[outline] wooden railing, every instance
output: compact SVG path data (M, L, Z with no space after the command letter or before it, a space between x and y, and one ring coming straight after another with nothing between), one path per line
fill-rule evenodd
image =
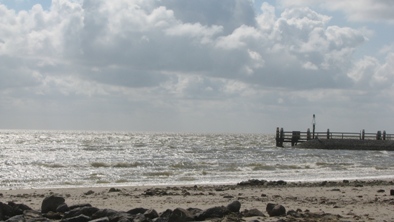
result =
M310 132L310 128L306 132L296 131L284 131L283 128L278 127L276 131L276 147L283 147L283 143L289 143L293 146L299 143L314 139L344 139L367 140L394 140L394 134L387 134L386 131L377 131L377 133L365 133L365 130L360 131L359 133L345 132L331 132L329 129L325 132Z

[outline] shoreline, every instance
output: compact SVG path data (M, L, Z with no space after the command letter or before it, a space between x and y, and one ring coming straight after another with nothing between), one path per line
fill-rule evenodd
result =
M0 192L5 191L18 190L16 191L31 190L48 190L57 189L55 190L64 189L79 189L92 188L96 189L105 188L112 188L137 187L141 188L146 187L175 187L200 186L226 186L238 184L239 182L233 181L235 182L219 182L193 183L189 182L185 183L159 184L152 184L148 183L144 184L115 183L99 183L88 185L74 185L70 184L64 185L57 185L41 187L18 187L14 186L6 187L0 187ZM312 184L318 184L322 182L337 182L339 183L345 181L359 181L368 183L370 181L394 181L394 173L393 175L389 175L370 177L358 177L350 178L352 177L335 178L308 180L284 180L289 184L305 184L303 185ZM282 181L282 179L273 180L267 179L261 179L267 181ZM260 180L255 178L254 178L247 180Z
M243 181L237 184L208 185L146 186L86 187L39 189L5 190L0 190L0 196L3 202L23 203L36 211L40 210L44 198L52 195L63 197L67 206L89 204L100 209L110 209L118 211L128 211L135 208L153 209L160 213L169 209L173 210L179 208L185 209L196 208L203 210L214 207L225 206L237 200L241 205L240 212L256 209L262 212L266 216L241 217L247 221L275 221L279 219L270 217L265 210L268 203L273 203L283 205L288 212L300 210L305 217L318 215L331 217L346 221L368 221L374 219L380 221L394 221L393 207L394 203L394 195L390 194L394 187L394 179L383 180L353 180L310 182L296 182L253 180ZM283 221L294 219L294 214L280 217ZM314 218L319 222L319 218Z
M0 188L0 192L7 191L39 190L53 190L80 189L84 189L119 188L140 188L163 187L182 187L205 186L238 186L242 183L254 181L264 181L269 184L264 185L266 186L272 186L274 182L281 181L286 182L286 186L318 186L324 182L341 184L344 181L349 181L349 183L354 183L359 182L368 184L385 183L391 184L389 183L393 182L394 184L394 175L390 176L355 178L347 178L327 179L305 180L285 180L277 179L279 180L259 179L255 178L239 182L232 182L202 183L185 183L163 184L124 184L120 183L110 184L98 184L90 186L84 185L70 185L62 186L60 185L44 187L29 187L23 188L19 187L13 188L15 187Z

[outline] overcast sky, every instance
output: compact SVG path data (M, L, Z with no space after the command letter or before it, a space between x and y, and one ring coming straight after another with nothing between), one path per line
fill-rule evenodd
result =
M60 0L0 0L0 129L106 130L170 132L217 132L274 133L277 126L290 130L305 130L311 126L312 115L316 113L317 131L346 131L357 132L364 128L368 133L384 130L394 134L394 0L279 0L275 1L249 0Z

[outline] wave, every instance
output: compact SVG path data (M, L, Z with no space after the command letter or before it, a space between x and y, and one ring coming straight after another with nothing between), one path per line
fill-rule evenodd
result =
M319 168L330 168L332 170L348 170L349 168L350 167L356 165L353 163L339 163L331 162L333 163L321 162L316 162L316 166Z
M109 167L112 166L108 164L103 162L92 162L90 165L95 168L105 167Z
M280 164L272 165L268 165L261 163L256 163L247 165L248 167L252 167L252 170L255 171L266 171L285 170L291 170L306 169L310 169L310 166L308 165L284 165Z
M103 180L99 180L95 183L100 184L109 184L112 182L104 180Z
M52 168L62 168L66 167L64 165L55 163L51 164L43 163L39 163L41 164L37 164L43 166L43 167Z
M189 176L186 176L178 178L178 181L193 181L198 180L194 177Z
M139 166L141 165L143 165L138 162L129 163L125 162L120 162L113 164L109 164L102 162L94 162L90 163L90 165L95 168L101 168L99 167L107 168L111 167L118 168L134 168Z
M271 171L276 170L276 167L274 166L268 165L261 163L251 163L253 164L248 164L247 166L252 168L253 171Z
M376 170L388 170L388 167L375 167Z
M118 168L134 168L139 166L143 164L139 163L139 162L130 163L124 162L120 162L115 164L114 163L113 167Z
M316 166L329 167L347 166L351 166L355 164L353 163L340 163L330 162L332 163L324 162L316 162Z
M173 175L173 173L168 171L159 171L157 172L147 172L143 174L143 175L151 177L157 177L164 176L168 177Z

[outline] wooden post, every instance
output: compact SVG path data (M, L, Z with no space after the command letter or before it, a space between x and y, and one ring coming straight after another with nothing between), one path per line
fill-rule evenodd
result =
M386 140L386 131L384 129L383 134L383 140Z
M292 146L297 145L298 142L300 138L300 131L292 131L292 135L291 144Z
M376 138L376 140L381 140L381 131L377 131Z
M284 131L282 127L280 130L280 147L283 147L284 137Z
M363 141L365 138L365 130L363 128L361 138Z
M315 139L315 124L316 126L315 114L313 114L313 118L312 122L313 126L313 139Z
M327 131L327 139L330 139L330 132L328 128Z
M311 133L309 127L307 130L307 140L311 140Z
M276 134L276 146L279 147L283 147L284 136L284 132L282 127L279 131L279 127L277 127Z

